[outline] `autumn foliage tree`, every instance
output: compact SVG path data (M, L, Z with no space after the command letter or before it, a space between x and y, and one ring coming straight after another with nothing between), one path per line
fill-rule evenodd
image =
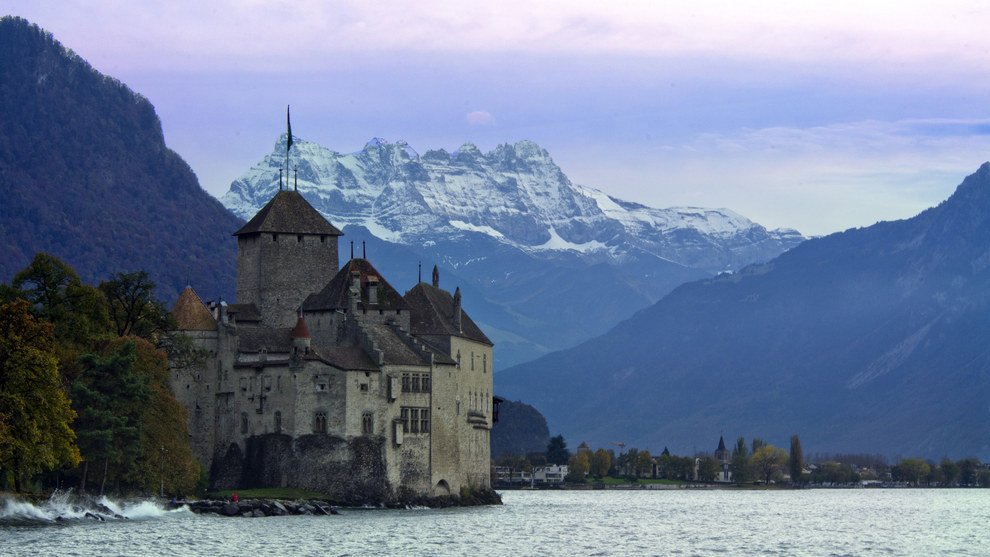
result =
M27 302L20 300L0 305L0 477L12 475L15 490L20 491L24 480L40 472L78 464L80 456L70 424L75 416L61 382L54 350L54 338L52 325L32 315Z

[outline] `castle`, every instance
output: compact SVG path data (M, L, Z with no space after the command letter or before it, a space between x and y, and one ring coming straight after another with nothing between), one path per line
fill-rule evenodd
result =
M462 489L490 489L490 431L498 409L493 394L492 343L463 310L459 288L452 294L442 289L436 266L430 283L421 282L401 296L366 258L352 258L338 269L338 238L343 234L322 216L297 191L281 190L238 232L237 303L203 302L190 286L183 291L172 310L180 333L192 341L197 357L170 360L170 381L177 398L187 409L192 451L209 471L211 489L242 487L295 487L327 493L341 501L357 503L390 501L406 495L437 496L460 493Z

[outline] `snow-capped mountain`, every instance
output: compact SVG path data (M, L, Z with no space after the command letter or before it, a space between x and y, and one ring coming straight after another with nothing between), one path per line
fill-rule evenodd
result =
M611 325L655 301L681 283L771 259L804 240L794 230L769 230L730 210L686 207L659 209L617 199L595 189L573 184L545 150L530 140L501 145L486 154L468 142L455 151L431 150L420 155L406 143L371 139L359 152L342 154L294 136L289 163L293 175L282 177L287 187L296 187L316 208L347 234L346 240L368 241L375 251L368 256L390 277L405 277L412 283L419 260L429 266L437 262L475 296L473 316L485 325L500 348L502 363L520 362L550 350L566 347L606 330ZM280 168L285 168L286 134L281 135L270 154L234 182L220 201L234 213L248 220L278 191Z
M598 190L572 184L545 149L530 141L504 144L485 154L468 142L452 153L431 149L421 156L405 142L390 143L377 138L369 141L361 151L344 155L294 136L289 165L299 173L289 179L312 204L338 226L361 225L383 240L410 245L471 233L489 236L499 242L538 257L564 251L581 254L591 261L620 262L631 255L650 255L689 267L714 272L729 270L771 258L804 240L793 230L768 230L731 210L684 207L658 209L617 199ZM242 218L249 219L278 189L279 168L284 166L286 135L282 135L269 156L232 183L221 202Z

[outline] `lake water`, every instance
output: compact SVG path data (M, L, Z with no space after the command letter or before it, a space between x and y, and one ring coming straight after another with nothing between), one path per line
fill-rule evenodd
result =
M132 520L103 522L81 519L54 524L51 508L0 502L0 556L231 555L246 557L329 555L859 555L990 555L990 490L967 489L939 490L935 489L750 491L684 489L648 491L504 491L504 506L460 509L372 510L342 510L340 516L296 516L261 518L229 518L192 514L188 510L162 511L149 502L120 508Z

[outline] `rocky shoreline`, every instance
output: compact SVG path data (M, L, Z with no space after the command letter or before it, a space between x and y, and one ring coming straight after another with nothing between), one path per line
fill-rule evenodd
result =
M213 514L226 517L256 517L308 515L313 516L330 516L340 514L340 509L370 509L374 508L391 509L402 509L422 507L439 508L490 505L499 505L503 502L495 490L474 490L465 493L461 496L426 497L422 496L405 497L395 501L376 505L352 506L343 506L324 500L243 499L238 501L205 499L192 501L171 501L166 504L166 509L176 509L185 506L192 512L198 514Z
M214 500L201 500L185 502L169 502L166 508L173 509L185 506L192 512L198 514L213 514L229 517L239 516L244 517L258 517L300 515L320 515L327 516L340 514L336 507L325 501L291 501L259 499L255 500L232 501Z

